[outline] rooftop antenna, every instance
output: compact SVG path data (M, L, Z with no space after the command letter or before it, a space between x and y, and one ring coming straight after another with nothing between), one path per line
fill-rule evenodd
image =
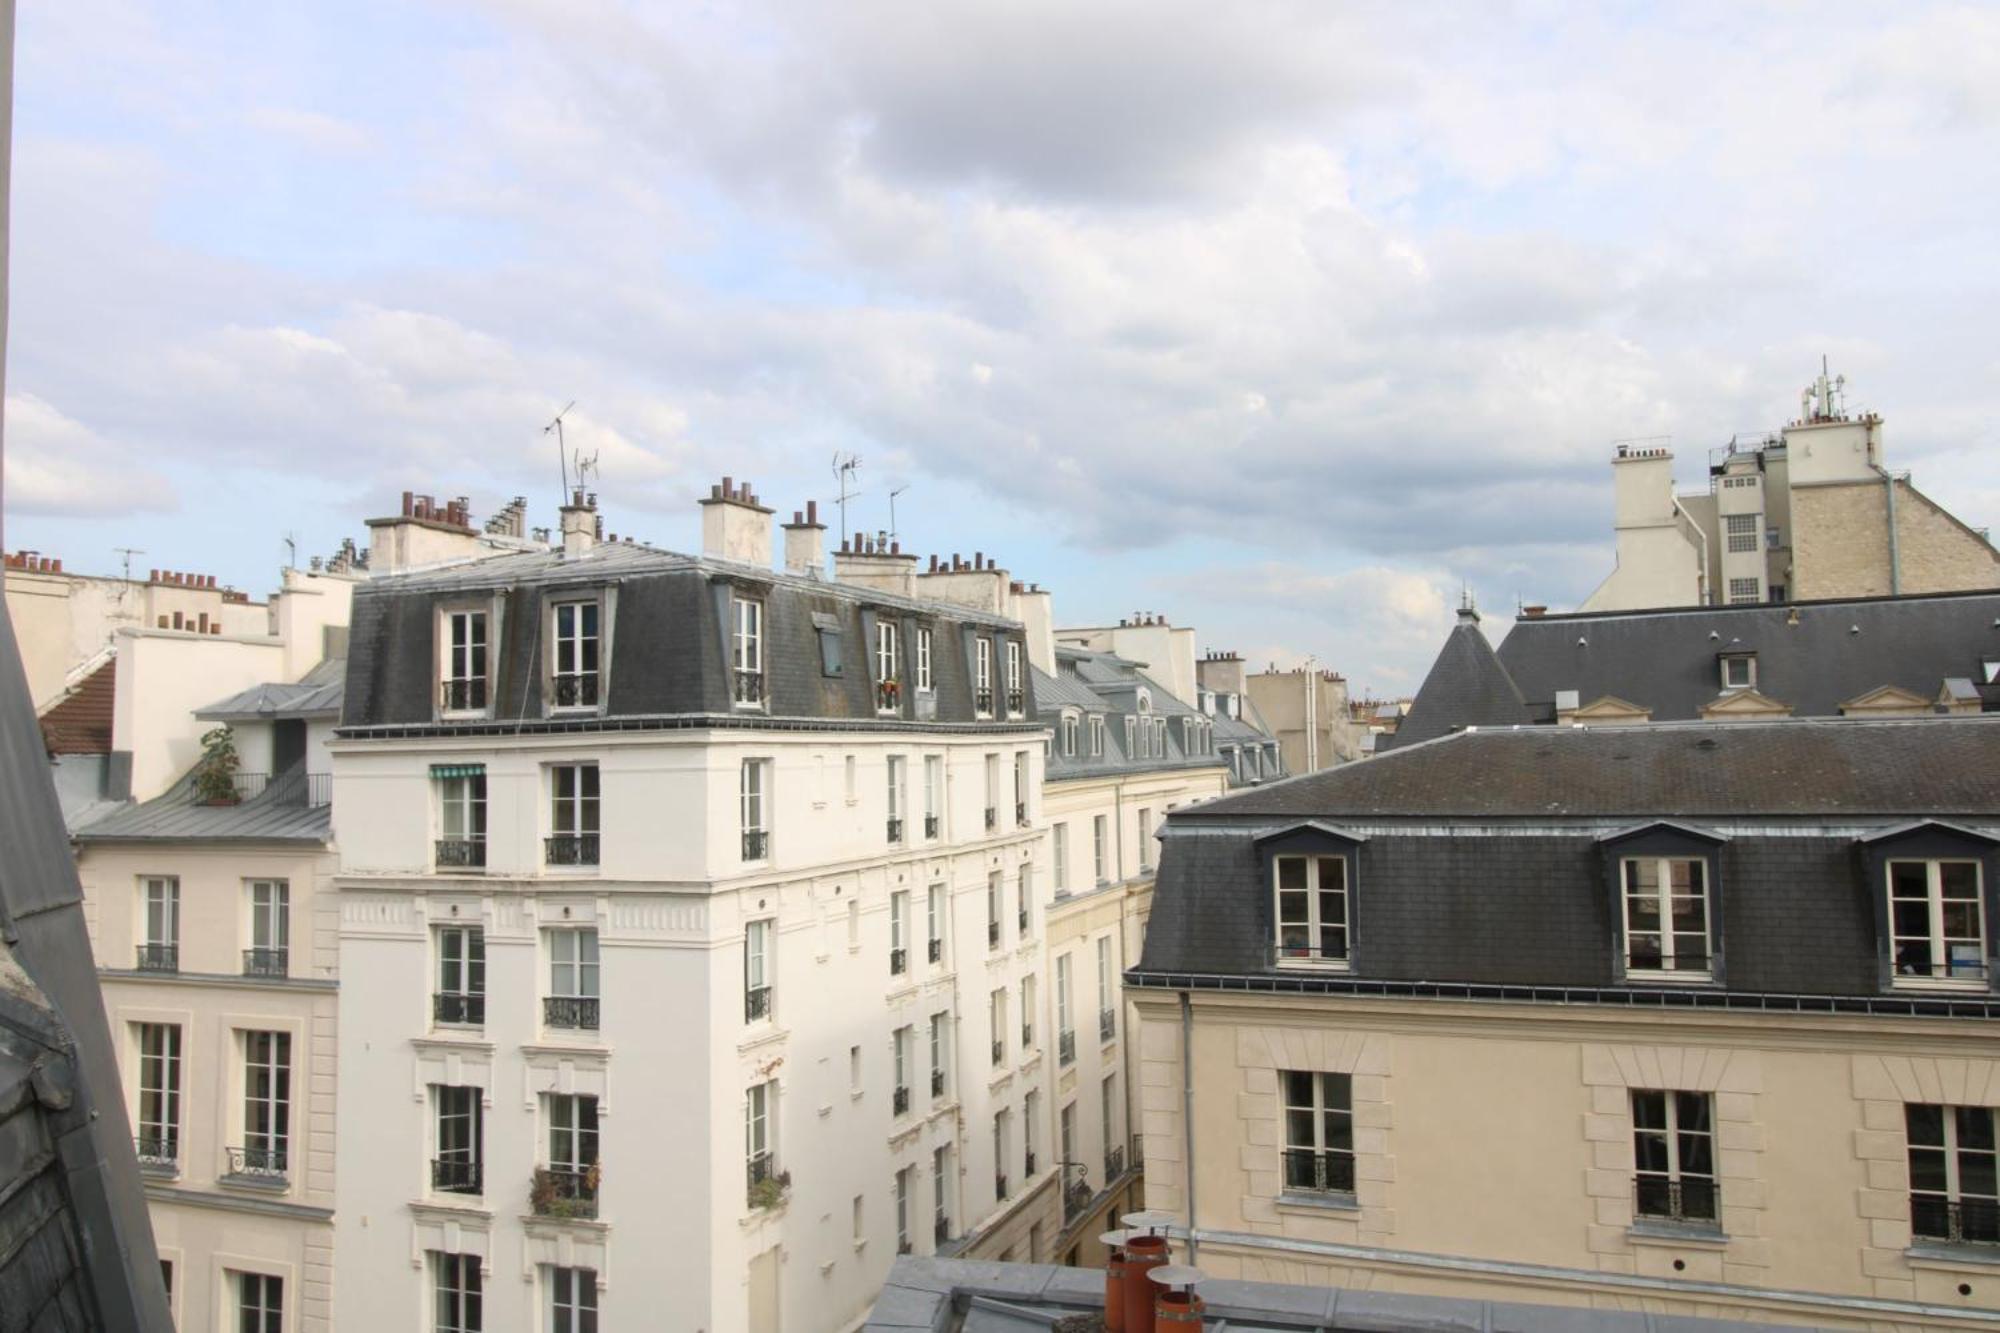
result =
M589 490L591 483L590 478L601 477L599 462L600 454L596 452L585 458L579 449L572 458L572 466L577 478L575 484L578 490Z
M908 490L911 486L908 483L889 492L890 537L892 542L899 540L899 532L896 521L895 512L895 498Z
M144 550L140 548L121 548L114 548L114 552L122 555L123 573L123 580L129 584L131 578L131 563L133 555L144 554Z
M563 429L563 418L576 404L572 399L543 429L543 434L555 433L558 440L559 465L562 469L562 503L568 503L571 492L568 474L568 457Z
M287 569L292 569L296 567L297 546L294 532L288 531L283 538L284 543L288 549Z
M849 483L857 473L862 461L859 455L836 453L833 459L833 470L839 483L840 489L837 502L840 508L842 545L846 544L848 538L847 517L847 504L850 499L858 497L861 493L857 490L849 491Z

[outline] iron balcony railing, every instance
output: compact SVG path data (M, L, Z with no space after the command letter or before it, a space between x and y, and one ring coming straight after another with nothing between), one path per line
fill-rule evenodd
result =
M1941 1194L1912 1194L1910 1198L1911 1228L1915 1238L1959 1243L2000 1243L2000 1202L1992 1199L1951 1199Z
M905 1236L899 1238L897 1248L897 1255L909 1255L913 1253L913 1249L912 1242Z
M1017 924L1020 934L1025 938L1029 932L1030 918L1029 908L1021 907L1017 914Z
M485 1008L485 995L481 994L450 992L435 992L433 996L433 1021L440 1024L471 1025L483 1025Z
M259 1178L282 1179L286 1177L288 1168L288 1151L284 1143L227 1147L228 1174L232 1176Z
M1029 823L1026 801L1020 801L1015 804L1015 816L1018 827L1027 827Z
M445 1157L431 1160L431 1186L438 1192L476 1195L483 1192L483 1163L479 1160L460 1157Z
M934 1240L939 1247L948 1243L951 1237L951 1224L949 1218L944 1216L938 1216L934 1223Z
M1001 924L998 920L989 921L987 933L989 949L996 949L1000 946L1002 932Z
M994 693L991 687L975 688L975 712L981 714L988 714L992 713Z
M1010 689L1007 694L1007 706L1009 714L1018 716L1025 713L1025 691L1021 689Z
M1715 1223L1719 1218L1717 1186L1715 1180L1691 1176L1676 1178L1658 1174L1640 1174L1634 1178L1635 1212L1638 1217L1679 1222Z
M178 972L178 946L173 944L145 944L138 946L136 968L141 971Z
M1116 1034L1116 1015L1113 1009L1104 1009L1099 1012L1099 1028L1101 1041L1108 1041L1113 1039Z
M746 1199L748 1206L755 1208L770 1208L783 1201L790 1185L789 1173L778 1170L773 1152L765 1151L749 1158L746 1164Z
M747 988L745 995L745 1009L746 1021L757 1021L769 1017L771 1013L772 987L768 985Z
M552 680L553 700L556 707L594 707L599 701L599 675L595 672L556 674Z
M243 951L242 973L247 977L282 978L288 976L288 958L289 952L287 948L251 948Z
M1124 1174L1125 1166L1124 1150L1122 1145L1112 1145L1107 1150L1105 1156L1105 1179L1108 1184L1115 1181Z
M586 1167L539 1167L535 1170L531 1187L530 1201L532 1212L541 1216L591 1219L597 1217L599 1170L594 1164Z
M996 1172L995 1181L995 1194L996 1202L1004 1200L1008 1194L1008 1178L1004 1172Z
M890 968L892 975L903 975L907 970L907 949L898 947L890 950Z
M1063 1189L1063 1205L1064 1221L1066 1225L1074 1222L1088 1211L1094 1194L1086 1179L1080 1176ZM1078 1171L1082 1170L1081 1164L1077 1164Z
M940 817L935 814L927 814L924 818L924 836L928 839L934 839L939 836L940 828Z
M901 843L904 835L904 820L899 817L889 817L886 822L887 841L892 844Z
M1036 1152L1031 1148L1024 1150L1024 1177L1031 1177L1037 1172L1037 1161Z
M907 1114L910 1108L911 1092L908 1086L898 1086L892 1092L892 1113L897 1116Z
M1004 1039L996 1038L991 1043L991 1063L995 1066L1002 1065L1005 1061L1005 1044Z
M443 680L441 691L441 708L448 712L479 711L487 707L487 681L483 678L461 678Z
M1984 981L1989 973L1983 961L1967 957L1932 959L1926 946L1913 948L1906 946L1895 959L1893 969L1896 978L1941 981Z
M1628 950L1626 961L1627 973L1688 973L1704 975L1711 971L1711 960L1706 954L1692 953L1678 953L1671 959L1663 958L1657 949L1641 949Z
M1301 1149L1283 1149L1283 1189L1312 1192L1353 1193L1355 1188L1355 1167L1352 1152L1323 1150Z
M594 833L553 835L545 838L545 863L550 866L596 866L599 862L600 834Z
M927 947L928 961L932 963L940 963L942 958L942 938L930 938Z
M1032 1024L1024 1023L1021 1029L1021 1044L1024 1052L1034 1048L1034 1030Z
M768 832L761 829L745 829L742 834L742 859L746 861L762 860L766 857L768 849Z
M300 768L275 777L261 772L236 772L230 776L236 797L240 802L263 798L272 804L319 808L329 804L331 795L331 773L309 773Z
M898 710L900 697L900 683L891 679L877 683L876 690L878 711L885 713L892 713Z
M1075 1034L1073 1030L1065 1030L1060 1032L1058 1045L1059 1057L1059 1064L1066 1066L1074 1063L1076 1056L1076 1047Z
M144 1168L161 1169L175 1169L178 1164L178 1134L171 1132L157 1132L150 1134L143 1133L135 1137L135 1152L140 1165Z
M984 826L989 832L997 827L997 807L988 806L984 808Z
M737 705L756 706L763 704L765 697L765 680L762 672L738 669L733 671L733 700Z
M597 1030L600 1024L600 997L550 996L544 998L545 1025L554 1028Z
M931 1094L934 1098L943 1096L945 1089L945 1072L941 1069L934 1069L930 1075L930 1086Z
M1297 938L1271 946L1273 963L1296 962L1346 963L1348 959L1348 948L1344 937L1335 940L1313 943L1303 938Z
M484 868L486 861L486 845L483 835L475 838L445 838L437 840L435 847L435 861L439 870Z

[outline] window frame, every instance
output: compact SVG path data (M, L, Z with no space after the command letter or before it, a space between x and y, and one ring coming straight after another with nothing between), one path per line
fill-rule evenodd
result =
M1727 888L1722 873L1723 837L1700 826L1663 821L1654 821L1601 837L1605 900L1613 937L1610 942L1612 974L1619 984L1722 987L1726 982L1725 896ZM1709 966L1704 970L1633 967L1625 866L1628 861L1699 861L1703 864L1704 916ZM1672 918L1663 916L1662 926Z
M927 625L917 625L914 631L915 661L915 689L922 694L932 693L935 687L933 668L933 629Z
M601 942L597 928L591 925L545 927L548 941L549 973L549 998L601 1000ZM557 941L569 940L570 957L563 957ZM565 969L568 973L569 989L560 989Z
M1352 858L1339 850L1301 850L1289 847L1270 855L1268 872L1272 895L1274 960L1278 967L1344 971L1352 968L1354 925L1353 921ZM1287 894L1305 894L1306 915L1303 921L1288 921L1284 907ZM1341 914L1338 923L1322 919L1327 894L1337 895ZM1289 887L1284 881L1286 867L1295 861L1303 864L1303 883ZM1288 927L1304 929L1308 943L1296 948L1286 943ZM1321 880L1328 865L1339 866L1340 885L1329 889ZM1328 931L1338 931L1339 951L1334 957L1326 954L1324 942Z
M2000 968L1995 967L1996 866L2000 866L2000 840L1941 821L1931 820L1862 839L1863 860L1876 927L1878 971L1881 990L1899 992L1992 993L2000 979ZM1977 976L1921 975L1902 972L1897 959L1897 933L1893 894L1892 864L1906 862L1933 863L1971 863L1975 868L1975 902L1981 934ZM1927 927L1937 923L1937 900L1926 894ZM1927 870L1926 890L1936 882Z
M978 634L975 638L974 703L974 716L981 719L992 718L995 714L992 637Z
M1681 1089L1630 1088L1628 1098L1634 1165L1633 1211L1636 1223L1719 1232L1721 1219L1719 1159L1715 1098L1710 1092ZM1641 1137L1659 1140L1665 1159L1664 1168L1647 1168ZM1663 1189L1669 1201L1665 1211L1644 1211L1649 1181L1661 1182L1653 1188L1656 1193ZM1686 1203L1690 1181L1707 1190L1707 1216ZM1659 1099L1659 1124L1641 1124L1640 1098ZM1685 1162L1691 1146L1704 1145L1709 1169L1704 1171L1690 1169ZM1687 1128L1686 1098L1701 1105L1705 1128Z
M143 947L178 950L180 915L180 884L178 875L141 875L141 942ZM158 938L155 926L162 921L166 924L165 938Z
M2000 1111L1993 1107L1935 1103L1905 1103L1906 1176L1913 1244L1977 1247L1984 1254L2000 1241L2000 1187L1994 1195L1967 1194L1963 1188L1967 1156L1986 1157L1989 1178L2000 1169L2000 1157L1994 1145L2000 1142ZM1943 1189L1918 1188L1917 1154L1936 1154L1941 1160ZM1917 1141L1916 1111L1937 1111L1940 1130L1937 1143ZM1919 1230L1925 1200L1933 1200L1944 1216L1943 1235L1934 1230ZM1966 1146L1964 1142L1967 1116L1985 1116L1985 1143ZM1976 1199L1981 1206L1973 1226L1967 1227L1966 1203Z
M1645 855L1629 851L1617 857L1618 894L1624 975L1651 981L1705 983L1714 979L1715 949L1715 923L1712 856L1684 850L1661 849ZM1692 932L1675 929L1674 899L1699 899L1702 916L1702 961L1699 967L1675 967L1680 952L1679 938ZM1635 901L1646 896L1635 889L1635 877L1646 864L1653 867L1654 882L1651 891L1655 912L1653 928L1635 932L1632 913ZM1681 863L1698 868L1699 883L1691 893L1676 892L1671 868ZM1649 964L1634 954L1634 933L1655 937L1658 953Z
M549 603L548 709L552 713L588 713L601 710L605 700L606 624L607 618L605 598L594 595L585 597L565 597ZM564 701L564 680L576 680L575 698ZM573 622L566 633L565 612Z
M183 1128L185 1039L182 1023L142 1020L132 1024L135 1051L133 1124L141 1165L178 1169Z
M774 948L776 937L776 918L768 916L745 922L743 978L746 1022L775 1022ZM761 1004L757 994L762 991Z
M285 1325L284 1310L284 1280L283 1276L244 1270L225 1270L231 1281L236 1312L235 1327L245 1333L283 1333Z
M282 1029L242 1029L239 1050L242 1074L242 1140L248 1174L289 1177L291 1161L293 1092L292 1032ZM251 1153L261 1154L265 1165L253 1169L249 1166Z
M765 605L762 600L744 595L740 590L732 589L730 594L729 663L731 673L730 694L733 709L763 710L767 707L768 693L763 649Z
M494 661L493 618L491 606L460 606L441 607L438 613L438 717L443 718L483 717L490 714L494 695L492 675ZM478 701L453 705L454 686L461 686L460 695ZM460 634L461 625L468 630L476 623L479 635Z
M592 1316L589 1322L593 1329L598 1328L598 1275L595 1269L551 1264L544 1266L548 1274L546 1285L548 1293L546 1333L584 1333L584 1314ZM560 1287L566 1277L570 1297L565 1301Z
M438 997L458 997L457 1009L464 1017L457 1019L444 1019L436 1016L451 1006L433 1002L434 1021L447 1026L482 1027L484 1018L486 956L483 924L444 922L434 927L433 942L437 966L433 994ZM456 956L445 947L448 939L457 940Z
M742 838L742 860L746 862L768 861L771 856L771 832L769 815L771 759L767 757L745 757L739 763L739 821Z
M1280 1195L1316 1199L1353 1200L1358 1155L1355 1150L1352 1075L1346 1072L1315 1070L1279 1070L1278 1075L1278 1137ZM1294 1183L1294 1152L1311 1155L1311 1183ZM1299 1116L1309 1117L1310 1133L1301 1135ZM1345 1125L1345 1146L1340 1146L1340 1126ZM1303 1101L1296 1097L1302 1086L1307 1090ZM1340 1188L1344 1176L1348 1188Z
M1978 857L1890 856L1884 858L1885 890L1888 895L1889 944L1893 969L1893 984L1900 988L1947 989L1987 989L1991 970L1988 961L1989 935L1984 890L1984 866ZM1921 865L1924 869L1925 932L1922 936L1900 933L1897 921L1897 867ZM1970 902L1976 918L1974 936L1946 934L1947 905L1952 902ZM1974 874L1970 898L1946 898L1944 868L1952 866L1969 866ZM1899 945L1906 940L1922 940L1932 961L1926 973L1904 972ZM1976 946L1973 974L1960 975L1961 960L1953 956L1953 945L1969 938Z

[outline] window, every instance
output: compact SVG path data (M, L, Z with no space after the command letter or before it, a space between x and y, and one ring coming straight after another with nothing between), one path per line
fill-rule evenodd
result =
M931 1090L932 1098L944 1097L948 1084L947 1066L949 1050L949 1012L941 1011L931 1015L929 1022L929 1047Z
M1706 888L1706 862L1700 858L1627 858L1621 861L1628 970L1708 976L1711 955Z
M1013 788L1015 821L1018 827L1027 827L1029 823L1029 791L1030 757L1028 751L1017 751L1014 760L1014 781Z
M1111 1041L1116 1033L1116 1004L1115 977L1112 956L1112 939L1109 935L1098 938L1096 945L1097 981L1098 985L1100 1038L1104 1041Z
M1105 1148L1104 1177L1107 1186L1123 1175L1125 1166L1122 1136L1119 1129L1120 1119L1116 1077L1115 1073L1103 1078L1100 1085L1100 1110Z
M815 623L820 656L822 675L829 678L837 678L843 676L843 655L841 633L837 625Z
M1905 1106L1909 1165L1911 1229L1914 1237L1951 1242L2000 1242L2000 1175L1996 1174L1995 1112L1992 1108L1915 1104Z
M283 977L288 974L289 900L288 882L281 880L254 880L249 883L250 905L250 947L244 952L243 971L246 976Z
M1032 891L1033 865L1023 864L1020 869L1017 885L1017 927L1020 937L1024 940L1030 936L1031 930L1033 895Z
M1009 1140L1008 1125L1010 1114L1005 1108L996 1112L993 1121L993 1157L995 1164L995 1202L1004 1201L1008 1194L1008 1181L1006 1166L1009 1156Z
M902 756L891 755L887 759L886 765L887 775L887 817L886 826L888 843L899 844L904 840L904 812L905 770L906 759Z
M898 628L895 621L884 618L877 620L875 654L878 712L893 713L898 709L900 692L900 674L898 666Z
M484 1018L485 955L483 928L470 926L445 926L437 930L438 986L433 1005L434 1021L441 1024L482 1025Z
M1033 1049L1035 1041L1037 1007L1036 1003L1037 979L1033 973L1020 978L1020 1004L1022 1048L1024 1052Z
M1729 578L1728 583L1728 599L1731 604L1740 604L1755 603L1759 600L1758 591L1759 580L1752 578Z
M432 1163L431 1184L435 1190L448 1193L479 1194L483 1189L483 1111L481 1090L477 1087L433 1085L432 1093L435 1116L436 1153Z
M975 676L974 709L977 716L991 716L993 710L992 639L984 637L975 638Z
M600 772L596 763L557 764L549 769L551 802L550 834L545 845L545 862L551 866L595 866L599 860L599 838Z
M276 1276L239 1272L230 1274L237 1310L236 1333L282 1333L284 1325L283 1304L283 1279Z
M912 1248L911 1229L912 1223L914 1179L914 1168L906 1166L896 1172L894 1180L894 1196L898 1254L908 1254Z
M552 699L557 708L595 707L599 701L599 604L595 601L557 603L554 608Z
M999 755L987 753L984 757L984 827L990 832L997 828L997 806L999 786Z
M143 879L143 942L138 948L137 969L147 971L178 971L179 882L176 876L150 876Z
M597 1333L597 1274L593 1269L558 1267L549 1269L550 1317L550 1333Z
M1755 552L1758 548L1759 516L1755 514L1731 514L1724 517L1728 551L1732 553Z
M770 918L746 923L744 955L745 1022L753 1022L771 1018L773 994L771 959L770 955L774 923Z
M1072 1101L1062 1106L1059 1113L1059 1148L1061 1155L1060 1161L1064 1163L1079 1161L1076 1151L1076 1120L1075 1103Z
M1123 718L1125 739L1124 744L1126 757L1130 759L1139 757L1137 723L1135 718L1129 715Z
M932 963L941 963L943 959L945 889L943 883L929 885L927 900L927 960Z
M1052 842L1051 847L1053 886L1058 895L1068 893L1068 826L1066 822L1052 825Z
M1755 682L1755 656L1747 654L1724 655L1721 660L1722 687L1726 690L1754 688Z
M484 611L456 611L445 615L446 641L442 664L443 668L441 711L448 713L483 712L488 703L487 615Z
M732 596L731 641L732 700L736 707L761 707L765 701L764 662L762 650L763 602L739 596ZM835 669L826 674L838 674L836 649ZM822 636L823 654L825 640Z
M1346 904L1346 859L1338 856L1278 856L1274 861L1278 934L1278 961L1345 964L1348 956L1348 932Z
M774 1079L753 1084L748 1090L745 1107L747 1187L750 1191L752 1205L757 1206L757 1198L774 1186L781 1188L774 1147L774 1120L777 1085Z
M135 1120L137 1157L143 1166L172 1167L178 1162L179 1131L181 1126L182 1030L178 1024L142 1023L134 1025L138 1051L138 1105Z
M933 1153L932 1176L934 1203L934 1228L936 1241L941 1244L950 1238L952 1232L948 1191L951 1178L949 1146L938 1146Z
M991 1064L996 1067L1005 1064L1007 1045L1007 992L1004 987L991 992L989 999L989 1022L991 1053Z
M987 933L989 949L999 949L1002 939L1003 885L1001 872L995 871L989 874L986 897L987 915Z
M1094 817L1093 828L1094 879L1097 885L1101 886L1109 882L1108 850L1108 817L1101 814Z
M440 822L440 838L436 847L436 864L439 870L484 868L486 858L486 777L483 765L437 764L430 769L438 791Z
M478 1256L433 1252L431 1256L435 1291L435 1333L478 1333L483 1327L482 1294L480 1264Z
M915 632L916 665L915 682L918 692L930 693L934 687L932 667L932 629L919 626Z
M283 1178L288 1172L290 1092L290 1033L250 1030L243 1034L245 1064L244 1145L231 1152L231 1174Z
M926 839L935 839L940 836L941 828L943 773L943 757L938 755L927 755L924 759L924 806L925 820L924 835Z
M741 764L739 786L742 851L743 861L765 860L769 854L769 835L766 802L770 761L763 759L744 759Z
M1706 1093L1634 1089L1631 1094L1634 1139L1636 1216L1646 1218L1714 1224L1719 1218L1714 1159L1712 1098Z
M551 967L550 991L544 1002L545 1017L548 1027L593 1030L600 1026L600 968L598 931L590 928L554 929L547 932Z
M1075 1039L1072 1016L1071 956L1063 953L1056 958L1056 1017L1058 1032L1058 1057L1060 1066L1068 1066L1075 1061Z
M1890 860L1887 867L1894 975L1899 984L1983 984L1986 976L1980 865L1974 860Z
M1152 861L1151 812L1149 808L1138 808L1136 822L1138 846L1138 860L1141 873L1146 873L1152 871Z
M912 1074L911 1063L913 1056L913 1030L908 1024L896 1029L892 1035L892 1056L894 1083L892 1107L893 1114L900 1116L908 1112L910 1105L910 1093Z
M1284 1104L1283 1189L1288 1192L1352 1194L1355 1186L1351 1076L1343 1073L1285 1071L1280 1074Z
M598 1099L593 1095L550 1093L544 1099L549 1134L547 1166L537 1170L530 1201L534 1213L546 1216L594 1217L600 1177Z
M1031 1178L1036 1174L1037 1164L1035 1148L1035 1131L1039 1121L1039 1092L1030 1090L1024 1094L1023 1105L1022 1126L1024 1178Z
M1064 713L1061 718L1060 731L1061 735L1060 752L1064 758L1076 757L1079 725L1077 715L1070 713Z
M1022 669L1022 645L1018 640L1008 639L1005 643L1005 661L1007 700L1007 710L1010 716L1021 716L1025 714L1025 685Z
M1089 752L1091 757L1103 757L1105 742L1105 720L1102 715L1093 713L1089 717Z
M866 1238L865 1219L865 1196L856 1194L851 1198L851 1219L850 1234L852 1243L858 1246L864 1243Z
M909 914L910 906L908 891L894 891L890 896L890 971L892 976L904 975L908 969L908 949L910 930Z

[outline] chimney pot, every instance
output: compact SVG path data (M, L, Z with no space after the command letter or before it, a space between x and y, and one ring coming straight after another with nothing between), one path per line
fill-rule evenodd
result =
M733 487L733 478L727 475L722 478L721 490L724 498L734 498Z
M801 511L794 510L793 526L797 526L803 523L803 515Z
M806 507L806 517L808 523L818 523L816 500L808 499Z
M414 515L414 499L413 492L406 490L402 494L402 515L407 518Z
M718 485L711 485L711 491L710 498L718 500L722 498L722 488Z

